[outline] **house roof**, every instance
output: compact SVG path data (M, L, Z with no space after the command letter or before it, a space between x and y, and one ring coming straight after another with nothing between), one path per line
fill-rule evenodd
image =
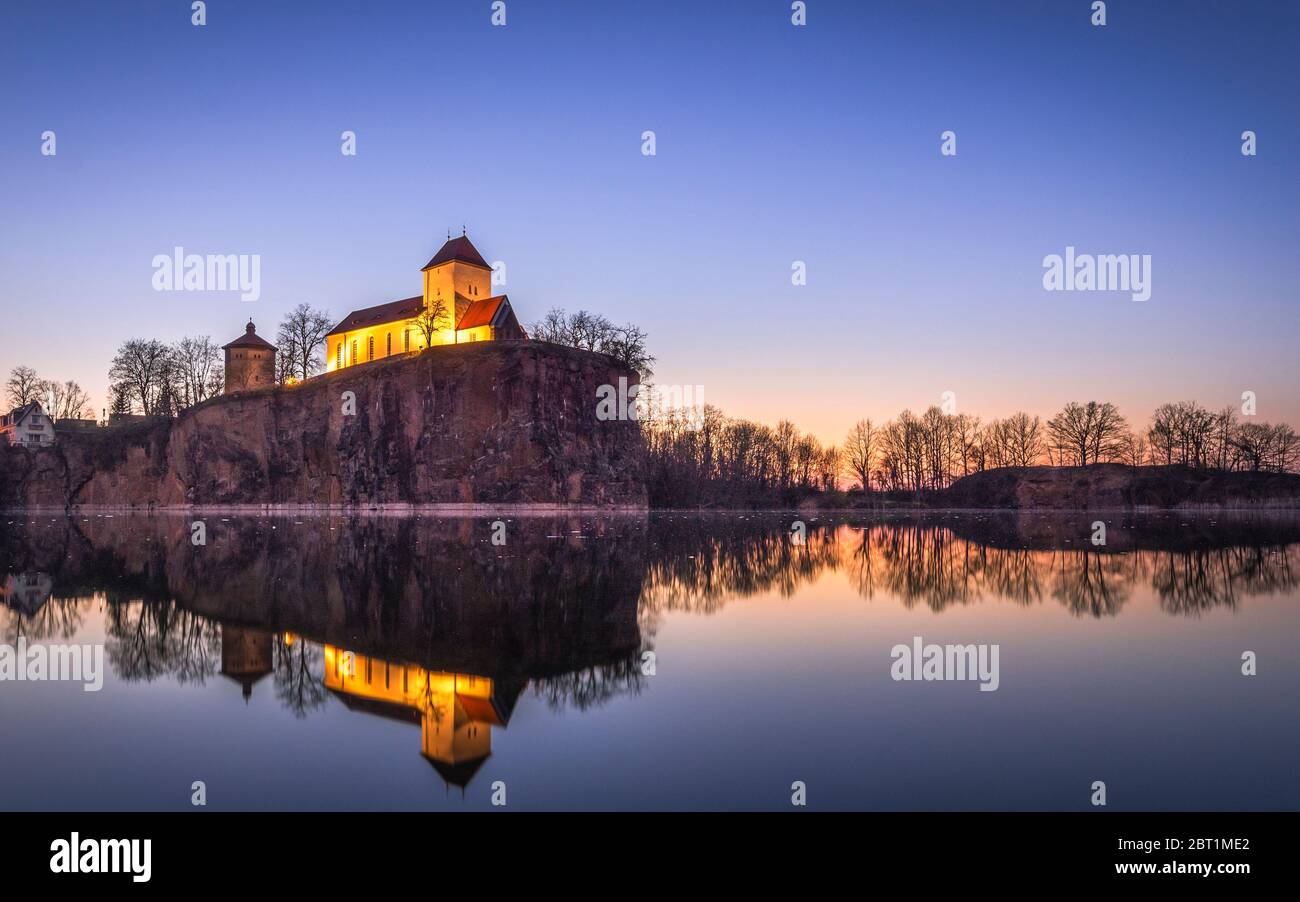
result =
M332 335L398 320L408 320L418 315L423 306L424 299L422 295L352 311L327 334Z
M261 348L275 350L275 346L256 335L254 323L250 320L246 327L245 334L223 346L223 350L238 347L246 347Z
M472 328L489 325L493 323L498 314L509 307L508 296L500 295L489 298L473 301L462 316L457 325L458 330Z
M421 270L424 271L453 261L465 263L490 270L491 268L467 237L463 235L458 237L449 239Z
M3 417L1 422L7 426L14 426L18 425L30 415L33 413L44 413L43 407L39 401L32 401L20 407L15 408Z

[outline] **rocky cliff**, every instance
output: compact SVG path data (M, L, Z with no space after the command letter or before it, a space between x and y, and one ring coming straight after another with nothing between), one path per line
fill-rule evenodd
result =
M647 494L640 473L641 438L635 422L596 420L596 387L637 377L609 357L538 342L484 343L430 349L421 354L374 362L312 379L300 385L220 397L189 410L177 419L61 435L55 447L36 452L6 448L0 456L0 506L21 507L132 506L139 507L304 505L359 508L413 505L549 505L645 507Z

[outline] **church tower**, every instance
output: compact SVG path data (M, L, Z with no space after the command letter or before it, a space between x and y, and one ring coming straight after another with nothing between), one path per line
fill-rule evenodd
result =
M443 304L448 341L455 340L451 329L460 321L469 305L492 296L491 277L493 271L465 234L448 240L423 269L425 310L433 310L438 303Z
M240 391L271 387L275 384L275 362L276 348L256 334L254 324L250 318L244 335L223 346L225 356L224 365L225 386L224 393L229 394Z

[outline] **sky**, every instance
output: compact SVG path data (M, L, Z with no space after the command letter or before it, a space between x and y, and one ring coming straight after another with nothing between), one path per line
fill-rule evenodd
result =
M1300 4L1288 2L1109 2L1105 27L1090 25L1090 0L808 2L806 26L793 26L789 2L506 2L506 26L491 25L491 2L210 2L201 28L184 0L5 2L0 9L0 295L0 371L25 363L47 378L76 379L102 408L113 350L128 337L235 339L250 316L268 339L287 310L304 301L340 319L350 310L420 293L420 267L462 225L487 260L506 263L506 292L525 325L554 307L589 310L648 330L658 383L697 386L726 413L772 423L785 418L833 443L861 416L881 420L955 396L957 410L990 419L1021 409L1047 416L1070 400L1110 400L1139 425L1161 401L1194 400L1217 409L1255 391L1260 419L1300 423L1296 367L1300 218ZM233 292L155 292L152 259L180 245L187 253L260 255L261 297L248 303ZM1071 246L1079 253L1151 255L1151 299L1135 303L1128 292L1044 290L1044 258ZM1242 155L1242 131L1257 133L1257 155ZM356 133L356 156L341 154L342 132ZM955 132L957 155L941 154L942 132ZM794 261L806 264L807 285L791 285ZM41 154L45 131L56 133L56 155ZM655 155L643 154L644 131L655 132Z

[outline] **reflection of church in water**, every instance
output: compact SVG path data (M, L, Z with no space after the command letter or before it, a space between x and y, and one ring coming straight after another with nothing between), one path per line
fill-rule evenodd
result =
M421 725L421 751L447 784L465 788L491 753L491 727L505 727L522 688L507 690L490 678L464 674L430 671L415 665L396 664L325 645L325 685L351 710L357 710Z
M243 697L247 703L251 695L253 686L273 671L272 646L272 634L266 631L226 624L221 625L221 645L222 663L221 674L241 684Z
M447 784L464 789L491 754L491 728L506 726L523 686L507 689L494 679L480 676L427 670L419 666L398 664L324 645L324 685L349 709L421 726L421 751ZM273 633L224 623L221 628L222 674L240 684L247 702L255 685L273 671ZM286 634L286 645L300 639Z

